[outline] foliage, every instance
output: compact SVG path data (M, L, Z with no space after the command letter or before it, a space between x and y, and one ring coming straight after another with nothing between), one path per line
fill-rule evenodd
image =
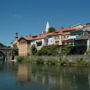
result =
M59 54L60 47L56 45L52 45L50 46L43 46L45 47L41 48L42 49L37 52L37 55L41 56L44 55L51 56L55 56Z
M65 59L61 58L60 57L58 64L59 62L60 66L68 65L69 63L69 61Z
M47 60L47 64L51 65L49 64L53 65L56 65L58 63L58 59L50 58L48 59Z
M90 66L90 61L87 61L82 58L80 58L75 61L70 61L66 59L62 58L59 58L61 59L51 57L47 59L45 59L41 57L36 58L26 57L18 56L17 58L17 62L22 63L31 63L42 64L53 65L66 66Z
M63 25L61 28L62 29L64 29Z
M19 56L16 58L18 63L19 61L20 63L23 62L24 58L23 56Z
M78 66L87 66L88 64L88 62L82 58L81 58L77 60L76 63Z
M0 47L8 47L4 45L5 44L0 43Z
M66 55L70 54L71 51L73 47L70 45L67 45L63 46L63 47L60 54L62 55Z
M37 64L44 64L44 59L40 58L37 58L36 61Z
M54 27L50 27L48 30L48 34L49 33L55 32L55 28Z
M32 45L31 49L32 55L35 55L37 52L37 47L36 49L35 45Z
M13 47L16 48L17 48L17 44L14 44Z
M58 45L51 45L49 46L45 46L41 48L42 49L38 51L36 55L43 56L41 55L51 56L55 56L66 55L70 54L71 50L72 50L72 46L69 45L63 46L62 50L61 47Z
M90 50L89 50L85 52L87 53L85 54L90 54Z

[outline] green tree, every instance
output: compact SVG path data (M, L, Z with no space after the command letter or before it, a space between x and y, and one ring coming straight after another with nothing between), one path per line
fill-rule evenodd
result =
M72 46L70 45L68 45L61 47L58 45L53 45L49 46L45 46L41 48L42 49L38 51L37 54L37 55L41 56L45 55L49 56L53 56L66 55L70 54L71 50L72 50Z
M4 45L5 44L0 43L0 47L8 47Z
M55 28L54 27L50 27L48 30L48 33L55 32Z
M60 50L60 46L56 45L52 45L50 46L45 46L42 48L40 48L42 49L38 51L37 54L38 55L42 56L43 55L51 56L49 55L53 56L57 56L58 55Z
M31 50L32 55L35 55L37 52L37 47L36 49L35 45L32 45Z
M60 54L62 55L66 55L70 54L73 47L74 46L68 45L67 45L63 46L63 47Z
M13 47L16 48L17 48L17 44L14 44Z
M63 25L61 28L62 29L64 29Z

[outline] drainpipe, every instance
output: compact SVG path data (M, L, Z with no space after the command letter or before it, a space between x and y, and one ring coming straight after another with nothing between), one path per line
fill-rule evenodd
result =
M88 38L87 43L87 51L89 51L89 46L90 42Z
M73 48L74 46L74 38L73 40Z

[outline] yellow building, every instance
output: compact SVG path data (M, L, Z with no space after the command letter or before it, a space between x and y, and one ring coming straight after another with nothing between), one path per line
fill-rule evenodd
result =
M18 41L18 46L19 56L27 56L31 55L31 48L30 41L30 37L21 37Z

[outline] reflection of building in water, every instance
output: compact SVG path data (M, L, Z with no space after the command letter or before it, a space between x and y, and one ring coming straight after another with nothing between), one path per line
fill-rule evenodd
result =
M16 78L17 78L18 81L22 83L27 83L31 81L30 70L28 67L29 66L23 65L19 65Z
M63 90L67 90L65 89L70 90L72 90L70 87L72 83L73 78L72 80L73 77L72 76L70 80L70 78L66 76L66 73L65 76L63 71L60 75L58 71L58 75L53 72L53 73L48 71L47 69L47 73L45 70L45 73L43 69L41 70L40 68L40 72L38 69L33 73L32 74L31 80L40 85L44 85L42 86L46 87L51 90L61 90L59 89ZM56 73L57 73L57 72L56 71Z

